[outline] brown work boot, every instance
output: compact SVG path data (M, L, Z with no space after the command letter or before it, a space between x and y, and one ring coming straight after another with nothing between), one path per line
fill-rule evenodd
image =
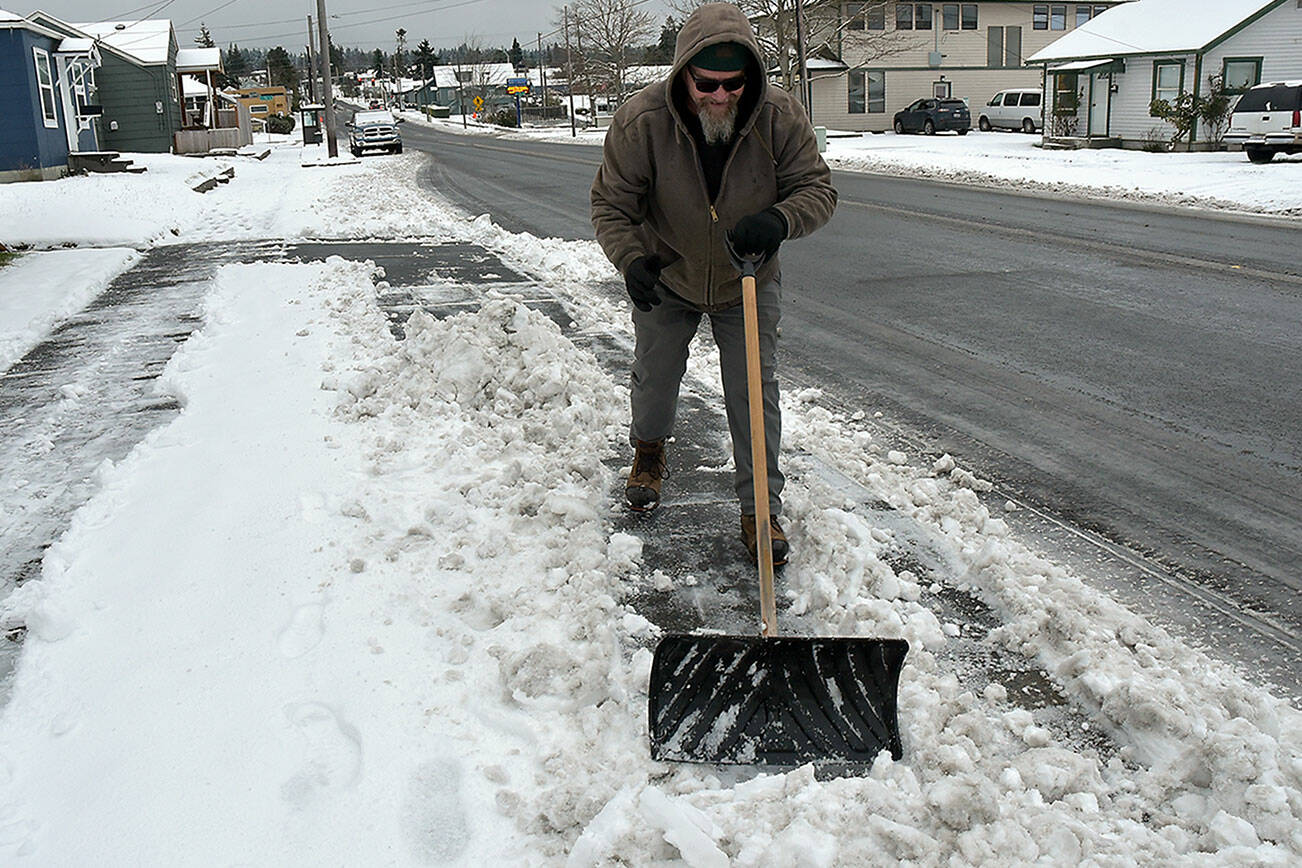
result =
M665 449L665 438L653 441L634 441L635 454L625 491L628 506L635 511L650 511L660 504L661 481L668 476Z
M787 563L790 547L787 539L776 517L770 517L773 566L779 566ZM756 517L753 515L741 514L741 537L753 561L758 561L757 550L757 536Z

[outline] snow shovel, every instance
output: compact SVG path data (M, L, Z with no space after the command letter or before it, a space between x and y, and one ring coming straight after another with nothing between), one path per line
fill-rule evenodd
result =
M852 637L778 637L777 628L759 348L756 270L768 257L738 255L729 236L728 249L742 279L762 632L760 636L667 634L655 648L650 678L648 716L652 758L660 760L729 764L794 765L809 763L871 763L883 748L901 759L902 747L897 718L897 684L908 645L906 641Z

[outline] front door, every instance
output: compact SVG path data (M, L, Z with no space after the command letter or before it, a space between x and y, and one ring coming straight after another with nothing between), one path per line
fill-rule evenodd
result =
M1110 97L1111 74L1107 73L1091 73L1089 84L1089 110L1087 136L1092 137L1104 137L1108 135L1108 108Z

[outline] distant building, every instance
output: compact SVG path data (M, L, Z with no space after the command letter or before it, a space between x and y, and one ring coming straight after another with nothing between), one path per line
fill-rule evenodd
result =
M240 103L248 108L253 118L265 118L270 115L289 115L292 107L290 92L282 86L274 87L254 87L237 89L233 94Z

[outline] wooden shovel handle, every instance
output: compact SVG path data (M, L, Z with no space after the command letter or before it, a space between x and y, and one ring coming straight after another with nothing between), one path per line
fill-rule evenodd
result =
M758 309L756 279L751 269L747 269L742 278L743 306L753 482L760 588L762 635L768 637L777 636L777 626L769 500L758 321Z

